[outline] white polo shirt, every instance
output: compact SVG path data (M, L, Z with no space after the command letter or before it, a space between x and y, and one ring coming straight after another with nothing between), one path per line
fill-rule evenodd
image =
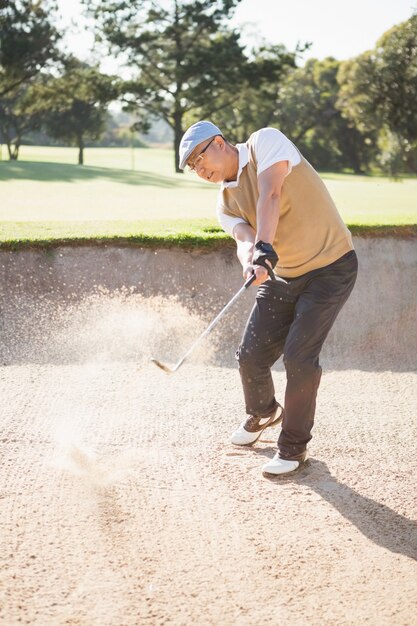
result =
M277 129L268 127L256 131L253 136L253 145L257 161L257 173L258 175L275 163L283 161L288 161L288 168L287 175L291 172L292 168L300 163L301 159L301 155L294 145L282 132ZM239 179L242 171L247 164L249 160L248 148L246 143L237 144L239 163L236 181L222 182L217 204L217 217L221 226L225 232L232 235L234 226L239 223L246 223L243 218L228 216L222 212L222 201L221 190L227 187L235 187L239 186Z

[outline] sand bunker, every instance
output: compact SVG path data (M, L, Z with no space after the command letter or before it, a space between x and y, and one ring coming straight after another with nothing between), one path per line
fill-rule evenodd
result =
M47 262L38 257L38 267L14 282L9 268L17 268L17 257L6 260L8 286L0 299L2 316L0 438L0 624L119 626L174 624L243 625L288 623L292 625L408 625L414 622L417 572L416 498L417 376L411 360L412 331L395 346L388 335L383 350L377 341L384 321L402 316L403 328L411 321L414 292L404 296L402 308L389 300L372 335L347 323L359 319L358 300L367 282L363 273L356 297L335 329L323 361L324 371L308 465L293 478L266 480L260 472L264 461L274 454L279 427L265 433L255 447L240 449L228 444L229 434L243 417L243 400L233 354L251 301L250 294L176 374L169 376L149 362L151 355L172 363L178 360L239 284L239 277L225 280L233 268L227 255L221 261L228 271L223 276L213 260L210 287L197 293L174 282L135 287L123 254L126 285L105 283L85 273L81 283L82 253L72 274L68 263L60 277L42 282ZM386 291L374 291L370 280L367 304L372 320ZM286 377L279 364L274 372L278 400L282 398ZM405 276L393 275L388 280L405 294ZM367 346L367 354L356 354L358 345ZM49 265L58 273L59 257Z

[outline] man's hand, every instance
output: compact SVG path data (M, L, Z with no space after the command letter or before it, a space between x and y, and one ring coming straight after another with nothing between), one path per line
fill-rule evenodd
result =
M266 281L268 278L275 279L272 271L278 261L278 257L272 245L259 241L255 244L252 261L252 272L256 274L256 279L253 284L259 285Z
M274 277L272 270L278 263L278 256L274 249L272 245L259 240L255 244L255 248L252 259L252 264L262 266L266 268L270 277L273 279Z
M253 285L258 286L265 282L269 277L268 273L265 267L257 265L248 265L243 268L243 277L245 281L253 274L256 274L256 279L253 283Z

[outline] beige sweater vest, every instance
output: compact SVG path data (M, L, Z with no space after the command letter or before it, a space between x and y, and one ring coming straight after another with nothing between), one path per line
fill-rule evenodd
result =
M326 187L320 177L308 161L301 156L301 162L292 168L291 173L284 178L279 205L279 221L273 246L280 258L274 272L283 277L296 277L334 262L353 248L352 238L350 232L342 220L334 203ZM252 136L248 139L249 162L242 170L237 187L227 187L222 190L223 210L226 215L244 218L256 232L256 210L258 198L257 171L256 157L251 142Z

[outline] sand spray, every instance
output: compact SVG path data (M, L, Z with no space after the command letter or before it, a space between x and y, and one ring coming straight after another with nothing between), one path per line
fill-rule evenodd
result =
M63 372L58 391L49 409L53 414L51 438L53 448L46 462L57 469L78 478L95 487L106 488L131 476L140 458L137 442L131 442L122 449L111 449L112 431L123 428L123 398L120 398L121 410L113 415L100 401L104 394L114 391L117 400L117 386L114 381L122 369L134 384L135 377L159 375L149 360L155 354L173 362L205 328L206 320L191 312L175 298L144 297L123 292L100 292L89 296L77 303L61 304L50 311L45 302L37 304L32 315L25 318L37 321L27 332L31 339L17 344L15 353L9 352L8 357L41 363L46 366L60 364ZM211 362L216 348L216 339L214 335L197 350L192 359L199 364ZM139 396L135 410L139 414L143 409Z

